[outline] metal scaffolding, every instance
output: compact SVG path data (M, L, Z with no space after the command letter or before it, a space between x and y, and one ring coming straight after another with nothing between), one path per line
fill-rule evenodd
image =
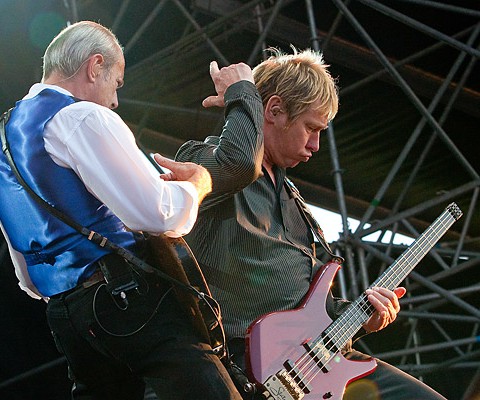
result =
M175 92L175 85L198 88L195 66L214 56L222 65L229 65L235 53L229 48L228 40L239 33L254 39L246 41L242 54L251 66L270 43L290 43L299 48L308 46L324 52L330 64L346 64L355 59L358 77L340 90L340 97L354 95L373 82L380 81L396 88L411 106L415 121L396 157L385 168L382 181L371 182L371 198L359 198L353 194L354 186L345 183L339 140L346 141L335 121L330 124L327 135L331 166L331 187L291 174L307 201L340 212L343 228L339 240L331 245L347 261L336 277L335 288L339 294L354 300L409 247L394 240L401 233L416 239L433 219L438 209L451 202L458 202L464 214L458 224L435 245L417 269L411 272L402 284L407 290L397 322L385 331L368 336L357 343L361 350L370 353L432 385L449 399L467 400L477 398L480 384L480 311L478 273L473 270L480 264L479 215L478 201L480 177L476 168L457 146L445 125L455 108L467 111L478 122L480 95L477 87L472 86L472 75L479 58L480 10L426 0L399 0L380 3L374 0L191 0L159 0L125 44L126 58L145 40L145 32L168 7L183 16L185 24L176 39L127 68L127 94L120 102L128 107L124 111L142 146L173 156L175 149L192 133L187 129L177 135L160 132L154 122L156 112L167 112L180 119L190 114L198 116L213 126L219 126L219 114L195 109L187 102L164 96L166 91ZM404 28L433 39L431 44L395 59L372 36L366 13L388 19ZM449 185L447 190L412 204L410 193L419 185L426 185L434 172L425 173L427 160L439 147L450 155L450 161L461 178ZM454 18L459 15L468 16L474 22L455 33L447 34L417 19L418 11L426 13L440 9ZM411 66L444 47L456 53L444 75L436 76ZM127 22L132 9L139 6L127 0L111 11L113 31ZM67 4L71 20L83 19L88 13L89 2L70 0ZM162 74L163 68L174 65L180 72L189 55L193 70L188 74L178 73L178 80ZM298 6L307 17L304 24L286 18L281 10ZM356 43L339 38L338 30L346 24ZM349 219L354 214L360 222L356 230L351 230ZM326 31L323 8L330 13ZM3 242L0 256L8 256ZM155 71L157 82L152 82L151 71ZM367 239L376 232L378 240Z

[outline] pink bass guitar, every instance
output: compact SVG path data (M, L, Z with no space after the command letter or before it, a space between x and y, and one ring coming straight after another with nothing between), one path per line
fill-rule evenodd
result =
M344 313L333 323L325 310L325 303L331 284L340 265L334 262L329 262L323 266L314 279L309 290L300 307L292 310L269 313L254 321L247 330L246 341L246 351L247 373L259 392L263 392L266 398L278 400L323 399L341 399L348 384L373 372L377 366L374 358L363 361L351 361L343 357L340 351L370 317L375 311L364 294L350 304ZM410 246L401 255L371 286L380 286L392 290L398 286L450 227L463 214L457 205L452 202L424 233Z

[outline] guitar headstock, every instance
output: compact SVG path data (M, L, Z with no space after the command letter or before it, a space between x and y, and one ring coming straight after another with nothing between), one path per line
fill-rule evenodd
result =
M456 203L451 203L451 204L447 206L447 209L455 220L458 220L463 214L463 213L460 209Z

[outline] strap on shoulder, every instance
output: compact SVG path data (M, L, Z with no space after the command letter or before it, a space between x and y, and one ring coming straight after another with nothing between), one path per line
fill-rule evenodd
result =
M305 201L291 180L285 177L285 186L287 190L293 197L305 221L312 231L315 236L326 252L327 254L331 256L333 260L339 264L342 264L344 260L343 258L335 254L331 249L324 236L323 231L315 218L308 207Z

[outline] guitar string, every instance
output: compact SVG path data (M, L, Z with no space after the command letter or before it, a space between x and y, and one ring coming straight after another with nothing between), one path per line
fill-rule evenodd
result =
M356 308L351 308L351 310L350 314L354 313L354 322L356 323L363 322L367 319L362 320L362 316L366 314L369 312L373 313L374 309L374 307L367 301L367 297L363 295L363 297L359 299L356 303L357 304L363 309L363 314L358 314L358 313ZM318 365L314 362L314 364L310 371L304 374L307 375L312 372L312 368L317 372L315 373L314 371L314 375L310 381L321 371L318 369ZM325 358L325 354L322 361L322 359L320 359L324 364L329 361L334 357L336 353L332 354L330 352L330 355ZM330 342L335 342L335 339L337 339L336 344L337 342L336 348L341 348L346 342L346 341L342 343L339 347L338 342L339 344L338 339L335 335L331 338ZM421 243L426 241L424 240L420 240L421 238L425 238L425 235L430 232L425 232L425 234L417 241L417 244L421 244L417 247L421 248L423 244ZM351 332L346 332L350 334L345 338L348 342L348 339L352 337L354 330ZM328 352L329 350L328 348L329 342L326 342L324 346L321 348L325 348ZM316 354L315 351L315 346L310 353L315 353L313 354L318 355L318 351ZM347 314L344 319L348 321L348 314L350 313L345 313ZM402 261L400 258L398 262ZM425 251L423 255L427 254L426 253ZM385 286L383 284L379 286ZM351 316L349 320L352 320ZM433 247L433 245L428 247ZM439 236L437 233L437 237ZM419 249L415 249L413 250L417 250ZM328 331L328 327L327 330L325 331ZM432 228L431 231L433 230ZM398 276L397 279L398 281Z
M368 301L367 296L363 295L356 303L363 309L364 314L359 314L355 307L350 308L348 314L342 319L348 322L362 323L367 320L365 319L362 320L362 316L368 313L373 314L375 309ZM333 336L330 341L331 342L336 343L335 348L340 348L352 337L355 330L351 330L348 336L343 335L343 337L339 337L344 341L339 344L338 334ZM426 232L417 242L419 245L414 248L412 254L416 252L413 256L417 259L418 253L423 253L422 257L427 253L424 251L422 252L418 251L423 249L424 242L429 240L419 240L427 237L424 235L431 232ZM331 354L322 360L324 363L328 363L336 354L338 350L335 353ZM378 286L383 286L388 287L388 279L391 279L386 275L384 276L388 278L385 282L385 286L383 283ZM321 371L317 368L313 375L312 379ZM326 342L324 347L328 349L329 342ZM435 231L436 237L441 236ZM430 242L428 248L433 247ZM403 259L399 259L399 264L402 260L403 262L405 257ZM389 287L393 289L396 285L392 286ZM349 315L353 313L353 318ZM382 282L379 279L377 283ZM398 275L397 277L396 281L398 281ZM434 229L429 230L433 231Z
M347 331L340 335L338 333L329 334L329 331L335 331L331 327L326 330L329 340L321 347L327 349L328 353L324 354L322 362L325 364L329 362L335 355L338 350L333 351L328 345L335 346L335 349L341 349L343 346L358 328L354 329L351 328L352 324L357 327L367 320L373 313L375 309L368 301L368 297L364 293L353 305L353 307L349 308L336 325L341 324L341 322L345 322L345 326L351 326ZM313 376L312 379L319 373L318 368L316 369L312 369L308 372L313 372ZM386 284L380 286L390 287ZM323 345L320 341L318 345ZM417 251L418 247L413 250ZM412 254L415 252L409 252Z
M291 375L295 382L302 384L304 388L309 385L312 381L321 371L318 364L326 365L338 352L354 334L360 328L350 329L338 336L339 330L331 338L328 334L329 341L322 343L322 339L319 335L312 343L316 344L300 357L294 364L295 369L299 371ZM393 284L399 280L399 276L403 276L406 274L399 275L395 267L405 261L405 259L414 257L413 269L416 265L429 251L446 231L453 224L454 220L447 210L424 232L410 248L410 250L403 253L397 261L389 268L390 273L385 272L372 286L382 286L392 289L402 281ZM333 331L333 325L338 325L343 322L356 325L365 322L373 314L375 309L368 300L367 296L363 293L337 320L338 322L333 323L323 332ZM326 353L322 350L322 357L317 357L320 353L319 346L322 346L321 350L325 349ZM444 218L450 216L450 221L443 223ZM432 244L428 236L433 236L435 239ZM340 349L333 352L330 350L335 347ZM437 229L441 227L443 228L440 234ZM416 258L419 253L421 255L419 259ZM411 266L411 262L405 264ZM409 273L408 268L404 269ZM424 242L428 243L425 247ZM360 307L361 314L358 312Z
M407 274L411 271L414 267L426 254L435 244L443 234L453 223L455 219L451 219L444 224L444 220L445 214L438 218L437 224L432 224L431 229L427 230L419 239L416 244L418 244L417 248L412 254L416 252L415 256L417 261ZM403 280L405 274L398 274L403 270L395 271L396 275L391 275L385 274L377 280L373 286L381 286L393 289ZM405 253L403 259L401 256L398 262L400 264L406 258L407 254ZM437 229L437 225L444 228L441 232ZM367 300L358 301L359 304ZM426 251L425 250L425 245L427 242ZM398 279L400 275L403 279ZM354 308L352 312L356 312Z
M354 310L346 314L354 314L354 322L357 323L366 321L366 319L362 320L362 316L368 313L373 314L374 308L368 301L367 296L363 296L356 302L363 310L363 314L358 314L357 310L353 307L346 311ZM313 364L310 368L310 370L303 374L307 379L312 372L313 369L313 377L309 379L307 384L311 382L317 375L321 371L318 367L318 365L309 353L313 353L317 357L319 353L314 350L319 345L316 345L303 357L304 359L298 361L305 361L306 356L310 355L310 360L300 370L308 367L308 364ZM333 355L331 352L328 356L322 355L324 356L318 360L324 365L327 363L335 356L336 352ZM330 340L331 343L336 341L333 339L337 339L337 343L336 348L342 348L346 341L340 346L338 346L338 339L334 335ZM418 247L421 249L422 240L419 240L424 237L429 232L425 232L425 234L417 241ZM330 349L328 348L329 342L326 342L322 349L325 348L329 353ZM348 315L346 315L343 319L348 321ZM352 336L352 332L350 332L347 341ZM314 342L322 343L317 339ZM293 378L298 378L299 374ZM350 323L352 319L350 316ZM418 250L414 248L413 250ZM401 260L399 258L399 263ZM304 384L306 383L300 381ZM429 246L430 248L433 246Z
M441 223L443 219L447 213L446 213L444 214L443 214L434 222L430 228L426 230L424 234L423 233L415 243L419 245L415 247L417 247L421 249L423 244L422 242L428 241L426 239L429 234L437 229L435 225L441 225ZM362 307L364 308L364 314L366 314L365 310L365 306L367 307L367 311L370 312L374 309L369 302L368 303L365 295L364 297L360 299L355 303L357 303ZM457 219L461 216L461 212L458 208L454 203L448 207L454 206L454 212L450 211L452 215L450 216L456 217L455 219ZM319 352L315 353L315 346L307 353L298 360L297 361L298 364L302 363L300 362L305 362L306 357L308 357L309 353L313 353L317 356ZM449 225L445 224L443 226L447 226L440 235L438 232L433 232L435 233L437 238L443 234L448 228L448 227L452 225L454 221L455 220L451 218ZM362 316L357 313L355 309L354 310L356 321L354 322L364 322L365 320L362 321L361 317ZM318 365L315 361L313 368L315 368L317 372L314 376L314 377L319 373L319 369L314 367L318 367ZM433 242L433 244L429 243L429 250L435 244L438 239ZM293 378L297 378L297 381L299 375L302 368L300 368L299 373L293 376ZM428 250L423 252L423 254L420 259L424 257ZM327 363L332 357L332 355L330 355L330 357L326 359ZM398 263L402 262L402 257L400 257ZM311 355L308 359L314 361L311 357ZM348 336L349 339L352 335L350 331L350 336ZM318 337L314 342L319 341ZM416 248L412 247L411 248L411 249L416 250ZM301 379L299 383L304 383ZM404 253L405 259L407 254L405 254ZM397 279L398 283L400 283L400 281L398 281L398 276ZM307 367L309 363L310 362L307 362ZM378 281L380 282L380 278ZM336 346L337 348L340 346ZM415 262L414 267L416 264ZM409 252L412 253L412 251ZM348 314L347 311L346 314ZM333 341L333 339L330 340ZM308 381L311 382L311 380ZM412 269L414 268L413 266ZM307 375L306 373L305 376Z

